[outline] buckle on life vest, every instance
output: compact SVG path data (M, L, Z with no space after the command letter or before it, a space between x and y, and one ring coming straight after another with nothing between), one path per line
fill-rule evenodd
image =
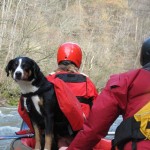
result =
M138 122L140 122L140 130L142 133L146 138L146 139L150 140L150 102L148 102L145 106L140 109L134 116L135 120Z

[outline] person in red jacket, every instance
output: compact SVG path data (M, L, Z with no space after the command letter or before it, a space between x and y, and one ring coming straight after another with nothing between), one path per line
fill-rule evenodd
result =
M67 149L68 150L91 150L102 138L106 136L110 127L119 115L122 115L123 121L116 130L115 137L112 143L113 147L111 148L114 149L125 150L150 150L150 128L149 124L150 118L150 75L150 37L143 42L141 50L140 62L143 68L136 69L123 73L111 75L105 87L99 95L96 100L91 110L88 118L84 124L83 129L79 131L73 141Z
M48 81L52 82L53 83L54 82L56 78L58 78L64 81L74 94L81 104L81 107L83 111L85 120L88 116L91 108L98 94L95 86L88 76L79 72L80 64L81 66L82 56L82 51L79 45L75 43L71 42L67 42L65 43L64 43L58 48L57 57L58 68L52 73L50 73L47 77ZM18 134L33 133L34 131L32 125L28 116L28 114L25 109L21 110L21 103L19 103L18 111L20 115L28 126L30 128L27 130L22 130L19 132L16 133ZM13 147L17 147L13 149L16 149L20 147L23 147L23 149L29 149L34 148L34 138L24 138L26 139L21 139L20 144L18 140L13 143ZM70 130L70 136L60 136L59 140L58 141L58 146L59 148L68 146L74 137L73 131ZM74 118L72 119L76 119L78 118ZM19 145L23 144L23 146ZM69 109L67 108L66 108L64 109ZM62 129L61 127L60 130Z

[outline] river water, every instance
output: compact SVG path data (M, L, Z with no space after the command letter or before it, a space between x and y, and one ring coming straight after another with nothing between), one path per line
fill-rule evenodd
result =
M22 121L17 111L17 108L15 107L0 107L0 137L3 136L15 135L15 132L20 130L20 128ZM5 150L8 145L10 144L11 140L0 140L0 150ZM114 123L111 127L109 131L112 132L114 132L117 126L119 125L122 120L122 119L120 116ZM111 136L107 136L107 138L114 138Z
M18 113L17 112L17 108L15 107L0 107L0 137L3 136L5 136L14 135L16 131L19 131L21 125L21 121L22 122L20 117ZM0 150L5 150L7 146L12 141L10 140L0 140Z

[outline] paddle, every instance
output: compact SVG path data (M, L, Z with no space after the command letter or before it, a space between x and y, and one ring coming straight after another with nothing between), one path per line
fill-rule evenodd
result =
M24 138L29 138L34 137L34 134L24 134L22 135L12 135L4 136L0 136L0 140L6 140L11 139ZM108 136L114 136L115 132L108 132Z
M24 138L30 138L34 136L34 134L25 134L23 135L12 135L4 136L0 136L0 140L6 140L11 139Z

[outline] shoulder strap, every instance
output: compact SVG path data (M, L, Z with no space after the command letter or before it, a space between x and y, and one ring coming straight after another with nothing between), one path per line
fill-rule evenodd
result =
M86 82L87 79L85 78L87 77L81 74L76 74L68 73L66 74L56 74L55 78L57 78L57 77L65 82L70 82L75 83Z

